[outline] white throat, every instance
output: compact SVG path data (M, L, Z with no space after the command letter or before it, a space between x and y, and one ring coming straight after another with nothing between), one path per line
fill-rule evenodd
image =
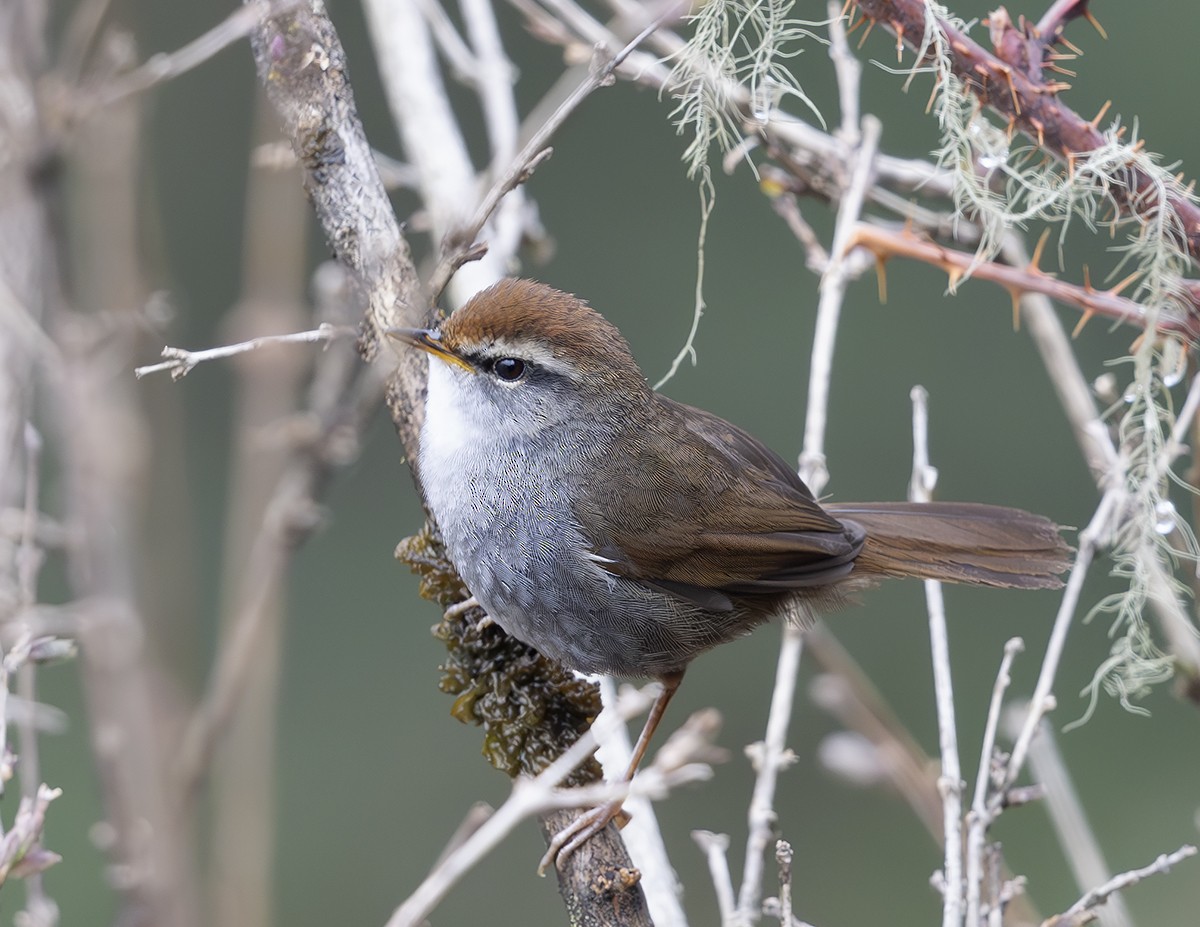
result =
M422 430L421 456L423 466L449 466L461 454L471 447L478 447L486 432L461 385L455 381L456 374L440 359L430 356L425 418Z

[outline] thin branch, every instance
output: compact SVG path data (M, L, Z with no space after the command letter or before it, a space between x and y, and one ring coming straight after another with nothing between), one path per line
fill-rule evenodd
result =
M827 6L830 40L829 53L835 69L841 118L838 135L850 149L856 148L861 140L860 115L860 88L861 66L849 46L846 31L845 5L837 0L829 0Z
M1015 782L1023 767L1030 743L1042 719L1056 705L1052 690L1064 647L1067 634L1076 612L1087 572L1097 552L1107 543L1119 512L1119 504L1124 492L1118 489L1105 492L1088 526L1080 533L1079 546L1054 623L1025 721L995 793L987 807L992 819L1000 811L1008 790Z
M694 841L705 855L716 897L718 911L722 927L731 927L736 916L736 899L727 854L730 842L728 835L715 833L705 830L694 830L691 834Z
M986 722L971 809L967 817L967 836L965 881L966 901L966 925L978 925L981 921L981 891L984 881L984 853L989 822L987 803L990 792L989 788L996 760L996 740L1004 696L1011 682L1011 668L1016 656L1025 648L1021 638L1011 638L1005 645L1004 652L993 688Z
M1043 800L1060 845L1080 891L1087 891L1089 887L1108 883L1112 874L1096 835L1089 822L1081 800L1056 741L1051 725L1043 720L1029 750L1029 765L1033 780L1043 787ZM1133 927L1134 919L1122 897L1110 899L1112 903L1096 914L1102 927ZM1012 735L1017 735L1021 712L1014 709L1008 713L1013 726Z
M641 884L652 919L656 927L686 927L687 919L682 907L678 879L669 859L652 802L643 796L632 795L623 803L623 810L629 813L629 820L621 830L621 839L642 876ZM597 743L596 758L607 772L616 771L618 776L628 769L632 756L632 747L626 726L622 724L605 725L595 732ZM617 711L620 697L614 678L606 675L598 680L603 709Z
M944 34L952 71L982 102L1000 114L1047 153L1066 162L1101 147L1106 139L1097 126L1065 105L1057 95L1062 86L1030 78L1019 66L989 53L968 36L942 20L935 26ZM881 23L898 36L900 41L928 52L929 45L921 45L926 33L929 11L925 0L855 0L858 9L872 20ZM1158 206L1154 179L1132 164L1128 168L1128 185L1109 190L1125 212L1142 215ZM1200 259L1200 207L1179 188L1177 193L1167 193L1165 205L1175 213L1192 257Z
M969 272L972 277L994 282L1010 293L1015 304L1027 293L1040 293L1066 306L1078 308L1083 314L1079 328L1094 315L1145 328L1147 321L1146 309L1141 304L1119 295L1120 290L1129 283L1128 279L1107 290L1099 290L1087 283L1080 285L1061 280L1040 270L1035 259L1016 266L979 260L972 254L945 247L907 229L891 229L872 223L858 223L850 239L850 245L866 248L874 254L880 264L892 257L906 257L938 267L949 276L952 290ZM1155 327L1157 331L1180 334L1193 341L1200 340L1200 319L1161 312L1156 315Z
M154 373L170 371L173 380L183 379L197 364L216 359L230 357L243 353L281 344L331 342L339 338L357 336L357 330L351 327L322 323L317 329L294 333L263 336L235 344L196 351L167 346L162 349L162 356L169 359L165 362L135 368L134 374L138 379Z
M673 787L707 777L712 773L707 764L711 756L710 728L694 716L658 752L653 763L642 769L632 782L612 782L561 790L556 787L597 748L596 726L621 724L650 707L656 687L651 686L623 698L614 709L603 713L588 731L534 779L516 779L510 797L475 832L442 860L409 898L392 914L387 927L410 927L421 923L455 884L514 829L523 820L555 810L596 805L635 794L660 799Z
M863 118L861 145L853 157L848 186L839 206L828 266L822 279L811 358L804 444L800 459L800 474L815 495L820 495L828 479L824 447L833 356L842 303L849 276L846 263L852 233L862 211L866 191L873 176L873 164L883 126L876 117L868 115Z
M458 119L451 104L439 66L428 21L416 2L386 2L382 0L366 0L363 5L387 102L410 164L417 171L421 199L428 217L433 244L436 248L470 215L476 204L476 174ZM459 305L475 292L497 281L506 271L506 256L476 254L477 261L454 280L453 303ZM449 277L439 285L428 290L436 303Z
M229 46L248 36L264 18L285 13L303 0L252 0L231 13L220 23L174 52L155 54L140 66L104 84L94 97L85 95L77 107L81 113L90 113L97 107L105 107L182 75L202 64Z
M803 644L803 633L798 622L787 620L784 625L764 740L748 746L746 751L757 773L748 813L748 834L741 887L738 894L737 923L748 925L757 921L760 907L766 847L774 834L777 817L774 807L775 791L779 773L795 762L796 757L786 746L787 732L790 721Z
M941 582L927 579L924 583L927 605L941 762L941 774L937 783L943 804L943 846L944 852L943 927L960 927L963 912L962 795L963 783L958 751L957 732L945 610ZM930 464L928 450L928 393L917 385L911 391L913 410L913 462L909 498L915 502L930 502L938 473Z
M584 80L555 110L531 137L485 195L468 222L454 229L452 238L446 242L443 255L429 282L430 291L436 299L454 274L472 253L471 247L501 201L509 192L526 182L536 168L549 154L548 143L564 122L592 92L613 82L615 73L633 51L667 19L677 12L678 3L652 22L612 57L606 58L604 49L596 48L592 67Z
M1112 894L1128 888L1153 875L1165 873L1180 862L1195 855L1198 849L1192 845L1185 845L1173 853L1160 855L1152 864L1140 869L1132 870L1119 874L1104 884L1090 891L1069 908L1065 913L1048 919L1042 927L1074 927L1087 923L1091 918L1087 916L1097 907L1105 903Z

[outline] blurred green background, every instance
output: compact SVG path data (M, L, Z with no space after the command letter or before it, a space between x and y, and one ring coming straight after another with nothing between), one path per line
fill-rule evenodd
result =
M329 525L298 554L291 582L278 745L277 924L379 924L418 883L473 801L503 802L509 783L479 757L480 733L453 720L436 680L443 647L428 634L438 614L391 552L397 541L421 527L421 513L389 421L379 415L357 462L339 474L327 498ZM1007 293L980 282L947 296L945 277L929 268L893 261L888 268L888 304L880 305L871 275L851 285L839 337L828 440L831 497L842 500L903 498L911 464L909 388L920 382L930 391L931 454L940 471L939 497L1019 505L1075 527L1086 523L1098 498L1027 336L1013 330ZM678 160L685 145L667 120L671 104L623 83L593 95L554 141L555 153L528 185L556 246L552 260L522 272L586 297L624 331L651 380L667 368L690 326L699 201ZM151 283L169 290L179 310L165 342L199 348L226 341L221 320L239 294L245 182L257 80L244 42L148 97L144 215ZM666 392L746 426L791 460L799 449L818 281L744 165L720 178L707 249L706 313L697 338L698 365L684 367ZM891 795L856 790L820 771L813 754L834 723L811 704L802 686L789 742L801 760L781 781L777 804L782 832L796 846L796 913L819 926L937 923L941 902L927 882L941 855L904 805ZM1059 739L1113 869L1138 867L1196 837L1200 718L1163 687L1144 703L1151 717L1135 717L1103 697L1091 722ZM717 924L710 881L689 832L696 827L731 834L733 870L740 871L752 772L740 749L763 735L779 631L769 628L696 661L667 722L715 705L726 718L721 741L733 754L711 782L675 795L658 810L693 925ZM1068 33L1086 52L1066 101L1090 117L1107 98L1128 121L1136 116L1149 146L1195 174L1197 112L1191 86L1200 7L1095 3L1109 41L1081 21ZM229 368L214 362L176 384L163 377L139 382L138 390L176 394L185 415L188 514L178 522L194 554L187 594L151 622L171 622L194 662L181 669L184 689L198 693L213 650L228 452ZM100 815L74 672L67 668L43 673L44 697L78 719L66 736L45 739L43 769L65 794L52 810L46 842L66 858L46 879L68 925L106 923L114 906L89 830ZM946 590L965 775L972 782L986 705L1005 639L1021 634L1028 648L1015 667L1014 695L1030 693L1058 597L950 588ZM828 622L928 752L937 752L928 641L920 584L897 582ZM433 917L434 924L564 922L554 883L533 874L543 845L529 823L450 895ZM1039 806L1005 814L995 835L1043 913L1063 910L1079 895ZM924 77L905 95L899 77L865 66L862 108L884 120L883 151L924 156L936 143ZM229 6L144 0L116 5L117 17L133 30L142 54L176 48L213 24ZM383 100L358 4L336 0L329 6L347 49L361 113L376 147L402 158ZM1143 926L1200 923L1200 864L1194 861L1127 894ZM1087 701L1076 697L1107 653L1106 622L1074 627L1058 683L1057 726L1081 716ZM535 102L561 70L560 53L527 37L510 9L501 8L523 107ZM1135 332L1094 321L1075 342L1087 377L1126 353ZM832 124L838 120L832 70L823 47L813 43L795 63L804 86ZM1072 239L1065 276L1113 265L1113 257L1079 225ZM894 63L894 39L876 29L860 54ZM815 200L801 207L827 241L831 217ZM1113 589L1101 565L1084 596L1089 606ZM959 3L955 12L982 18L987 5ZM327 252L314 229L313 262ZM401 219L414 204L397 196Z

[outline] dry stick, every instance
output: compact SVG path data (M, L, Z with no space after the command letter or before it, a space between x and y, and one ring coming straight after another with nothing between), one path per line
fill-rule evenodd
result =
M631 817L621 830L621 839L642 876L641 883L654 927L686 927L687 919L682 907L678 880L668 855L652 802L646 797L631 796L623 806ZM627 728L622 725L606 725L596 734L598 746L596 758L605 770L621 775L629 766L632 756L632 748ZM601 701L605 709L615 709L620 697L613 676L601 676L599 682Z
M169 371L174 380L182 379L198 364L211 360L227 358L266 347L292 343L311 343L330 342L338 338L357 336L355 328L322 323L317 329L287 334L266 335L234 344L196 351L166 346L162 349L162 356L170 359L161 363L134 368L134 373L137 378L160 372Z
M1079 890L1086 893L1090 887L1110 882L1112 871L1107 863L1060 751L1050 724L1043 720L1028 755L1031 774L1034 781L1043 787L1043 801ZM1134 921L1124 899L1118 896L1096 914L1101 927L1133 927ZM1007 719L1013 723L1012 738L1017 735L1021 712L1014 706Z
M945 610L941 582L927 579L924 584L929 622L932 662L941 759L941 774L937 783L943 804L944 867L943 872L943 927L959 927L962 922L963 899L962 810L962 776L958 750L956 720ZM913 466L909 497L913 502L930 502L938 473L930 464L928 452L928 393L917 385L911 392L913 407Z
M944 21L937 21L933 27L943 31L952 71L986 105L993 109L1052 156L1067 161L1101 147L1107 139L1097 126L1062 103L1053 85L1030 77L1012 62L1005 62ZM1158 204L1153 180L1133 164L1128 169L1128 186L1110 188L1114 199L1127 214L1142 214L1161 205L1174 212L1193 258L1200 258L1200 205L1192 200L1178 183L1166 196L1166 204ZM880 22L911 46L921 45L931 16L926 0L855 0L858 9L873 21Z
M1066 306L1075 306L1083 312L1080 325L1093 315L1143 327L1147 320L1146 310L1141 304L1120 296L1118 291L1126 282L1106 291L1064 281L1042 271L1027 260L1019 266L980 260L972 253L952 249L913 233L910 229L891 229L870 223L860 223L854 230L852 242L873 252L881 263L891 257L905 257L935 266L947 273L954 286L968 273L974 278L993 282L1009 292L1014 301L1026 293L1041 293ZM1200 339L1200 320L1179 313L1161 312L1155 320L1157 331L1180 334L1192 340Z
M387 103L410 164L418 173L420 194L431 225L431 233L435 246L451 233L476 205L476 177L467 146L445 88L428 24L417 3L368 0L363 5ZM453 303L459 304L473 293L495 282L505 273L504 255L483 256L454 281ZM442 287L432 287L429 295L436 300Z
M980 923L982 888L984 877L983 865L987 830L985 825L979 826L987 817L987 803L995 753L996 738L1005 694L1011 682L1011 667L1016 655L1025 648L1021 638L1012 638L1006 644L993 689L986 722L971 810L967 818L967 837L965 887L966 896L965 905L966 915L965 924L973 927Z
M172 53L159 53L152 56L142 65L105 84L99 92L98 99L85 97L81 100L80 113L89 113L97 106L107 106L188 72L248 35L266 17L283 13L302 0L252 0L245 5L231 13L219 24Z
M828 479L824 448L833 355L842 302L849 277L846 265L847 246L864 204L865 192L873 176L873 164L883 126L876 117L869 115L862 119L862 144L853 159L849 183L838 210L829 264L821 282L811 362L804 443L800 459L800 474L815 495L819 496Z
M208 845L209 921L228 927L255 927L273 922L274 882L277 825L276 770L277 711L285 629L288 617L286 576L279 575L279 585L266 591L254 662L236 717L231 720L223 751L214 765L207 816L211 824ZM248 556L272 492L291 456L284 441L263 446L261 432L303 408L303 384L313 367L334 359L333 353L309 357L305 351L276 351L231 364L235 399L230 429L232 444L222 547L218 649L235 624L242 600L265 580L246 570ZM254 169L253 162L246 183L241 295L221 327L242 335L292 329L311 322L305 298L309 211L298 183L299 171ZM277 139L274 116L263 93L256 94L252 148Z
M1030 742L1042 719L1055 705L1051 691L1069 628L1075 613L1087 571L1099 547L1106 541L1117 513L1120 490L1105 492L1090 524L1081 532L1079 547L1047 646L1037 684L1020 735L993 791L980 812L977 806L969 817L968 847L973 854L982 852L988 829L1002 811L1009 792L1024 765ZM972 857L969 868L977 878L982 867L977 855Z
M1052 689L1068 631L1077 608L1087 570L1098 551L1107 544L1116 520L1120 513L1120 504L1124 497L1124 489L1114 489L1104 493L1093 517L1086 528L1080 533L1079 546L1047 646L1042 665L1024 725L1015 743L1002 781L989 805L989 810L998 813L1005 798L1005 793L1015 782L1023 765L1031 741L1041 720L1054 706Z
M653 21L611 58L606 58L603 49L598 48L588 75L572 93L558 106L545 122L530 138L488 191L476 209L470 221L454 231L456 247L443 256L429 281L430 292L436 298L471 253L470 248L500 202L509 192L525 182L539 163L548 155L547 144L565 121L592 92L611 83L616 71L634 50L659 27L660 22L672 13L668 12Z
M259 24L251 41L261 80L305 171L305 186L323 228L341 263L354 273L365 308L364 349L370 354L377 349L379 331L397 324L422 325L427 319L416 271L379 176L355 108L340 42L319 0L312 1ZM186 808L206 772L213 749L238 701L247 674L253 670L255 645L268 592L288 566L293 550L316 525L312 499L331 461L315 453L298 456L280 479L249 560L264 576L258 593L247 602L217 659L203 698L186 731L178 760L179 799ZM392 381L393 417L410 462L417 458L425 366L402 354ZM336 425L359 425L377 390L362 377L339 384L325 405L324 434Z
M748 835L741 888L739 892L735 923L748 927L759 919L765 851L774 834L777 815L774 809L774 797L779 772L794 762L795 756L785 747L803 643L803 634L798 621L785 621L764 740L748 746L746 751L757 773L748 813Z
M509 164L518 151L520 122L514 91L513 76L516 70L505 54L493 3L489 0L459 0L471 45L477 57L478 80L475 87L483 114L493 164ZM518 186L501 202L490 222L492 230L487 249L501 262L507 264L519 251L525 232L527 210L524 191Z
M1153 875L1167 872L1172 867L1185 859L1195 856L1198 849L1193 845L1185 845L1173 853L1161 855L1152 863L1146 867L1121 873L1102 885L1090 891L1069 908L1064 914L1046 921L1046 927L1073 927L1087 922L1085 915L1106 902L1113 893L1123 890Z
M37 579L45 555L35 545L40 489L42 438L32 424L27 423L24 430L25 462L25 506L22 533L16 556L19 604L24 615L36 603ZM39 793L46 786L40 780L40 752L35 712L29 711L17 720L19 755L18 768L22 798L29 803L36 803ZM25 880L26 899L24 917L29 927L56 924L58 920L58 905L47 895L41 872L32 872ZM16 668L16 693L32 707L36 700L36 664L30 659L28 649L34 632L25 624L14 647L25 650L25 657ZM0 727L7 728L8 706L0 706ZM0 762L4 761L6 749L4 742L6 731L0 737ZM32 851L43 854L40 833ZM6 683L0 691L0 696L7 698L8 691Z
M703 779L712 773L706 762L711 730L695 715L671 738L676 751L660 750L654 761L631 782L614 782L561 790L556 786L595 750L598 737L596 726L620 725L649 708L658 685L654 684L622 698L611 711L606 711L586 733L534 779L516 779L510 797L475 832L441 860L413 894L393 914L386 927L407 927L420 924L457 883L524 819L560 809L592 806L638 793L661 798L674 786ZM665 757L670 757L671 765L662 765Z
M83 295L84 316L61 310L54 325L63 356L60 374L47 382L56 395L56 424L67 493L67 520L72 526L67 561L73 596L86 601L79 610L80 676L84 689L93 758L101 788L108 837L105 848L111 870L118 873L120 918L170 927L199 923L200 917L189 829L173 816L167 768L174 729L160 694L162 627L147 619L142 574L150 554L142 524L147 490L146 456L138 453L137 439L146 435L145 409L126 367L137 346L140 328L129 319L146 298L139 259L138 188L142 156L142 101L130 97L74 125L72 176L76 176L71 217L77 245L75 292ZM114 440L114 433L133 436L133 440ZM122 322L114 328L111 313Z
M728 927L733 924L736 916L736 899L727 854L730 842L728 835L720 834L705 830L695 830L690 834L705 856L714 888L722 927Z
M810 383L803 452L800 462L800 475L816 495L820 493L828 477L824 455L829 389L838 320L847 281L845 244L848 231L857 220L872 173L872 164L881 132L881 123L871 115L862 119L862 143L852 163L847 189L838 214L829 264L823 279L810 367ZM760 904L765 851L775 820L773 805L777 775L787 755L784 750L802 641L798 624L785 623L766 735L758 757L758 772L749 812L749 834L737 912L739 920L747 924L757 920Z

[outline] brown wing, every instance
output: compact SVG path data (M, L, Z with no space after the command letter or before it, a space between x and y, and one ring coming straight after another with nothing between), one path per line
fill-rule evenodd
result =
M844 524L821 509L804 483L780 457L748 433L718 417L659 396L659 428L638 433L638 441L618 443L645 448L637 457L604 460L603 470L614 486L612 505L583 513L582 523L599 526L595 551L608 571L653 585L709 608L732 608L729 595L777 594L787 589L827 583L849 572L863 543L863 532L854 523Z

